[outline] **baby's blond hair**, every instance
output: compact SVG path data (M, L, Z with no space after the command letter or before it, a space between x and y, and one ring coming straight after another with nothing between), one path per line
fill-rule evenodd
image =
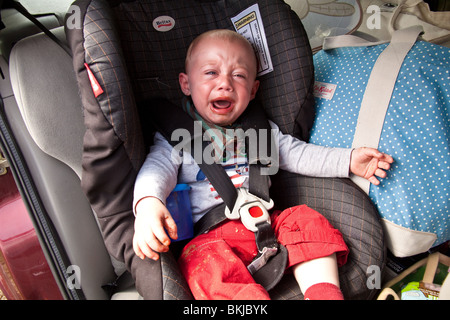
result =
M188 66L190 62L192 54L195 48L202 40L210 38L211 39L218 39L231 42L239 42L252 52L255 59L256 71L258 66L258 62L253 48L249 41L244 37L238 33L234 31L226 29L214 29L216 30L211 30L203 33L196 37L191 43L189 47L186 55L185 64L185 69L188 73Z

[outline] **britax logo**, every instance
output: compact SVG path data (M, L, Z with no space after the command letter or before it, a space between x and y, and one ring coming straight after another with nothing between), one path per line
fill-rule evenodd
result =
M166 32L172 29L175 25L175 21L172 17L168 16L159 16L153 20L153 26L155 30L162 32Z

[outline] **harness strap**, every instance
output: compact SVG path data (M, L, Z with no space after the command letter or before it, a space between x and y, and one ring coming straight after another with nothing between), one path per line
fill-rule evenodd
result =
M249 164L249 192L254 195L266 201L270 202L269 187L269 175L261 175L261 166L257 164Z
M287 264L287 251L285 247L278 243L270 223L263 222L256 225L255 239L258 250L258 254L247 268L257 282L264 286L266 290L272 289L281 279ZM227 219L224 213L227 206L231 211L235 206L238 196L238 192L225 171L221 165L217 163L208 164L201 160L194 157L200 168L222 198L224 203L212 209L201 218L194 226L195 235L207 232ZM182 128L188 130L192 137L190 151L195 150L195 144L202 143L202 151L210 143L203 140L203 136L195 136L192 124L192 118L182 110L165 99L152 101L152 107L156 109L157 116L153 120L155 127L172 145L177 144L171 140L171 135L174 130ZM262 159L258 153L255 159L249 159L249 192L265 201L270 202L269 189L269 176L260 174L262 162L270 163L268 159ZM257 105L251 103L244 114L243 129L248 128L250 123L259 123L256 127L252 124L252 128L262 128L270 131L270 127L264 115ZM270 154L271 141L267 138L267 144L266 155ZM248 119L251 114L252 120Z
M266 265L270 258L278 253L279 245L278 241L274 235L271 224L267 223L261 223L257 225L257 231L255 234L257 247L258 251L258 255L254 259L251 264L247 267L250 273L253 274L255 273L265 265Z
M225 203L223 203L213 208L206 214L201 217L199 221L196 222L194 226L194 236L196 236L207 232L227 219L228 218L224 215L225 207Z

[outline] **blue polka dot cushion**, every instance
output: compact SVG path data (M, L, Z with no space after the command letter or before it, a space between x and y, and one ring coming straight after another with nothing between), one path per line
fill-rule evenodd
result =
M378 209L384 223L388 247L398 256L417 254L450 239L449 216L450 159L449 142L450 68L450 52L448 48L421 41L417 41L403 61L387 111L379 143L378 149L393 156L395 162L380 186L370 185L369 196ZM351 147L364 91L375 61L388 44L382 44L368 47L347 47L318 52L314 57L316 77L316 93L317 113L315 123L311 133L310 142L320 145L339 147Z

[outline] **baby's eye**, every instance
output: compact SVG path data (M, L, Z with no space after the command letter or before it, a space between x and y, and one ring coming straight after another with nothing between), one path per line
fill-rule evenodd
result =
M215 71L208 71L204 73L207 75L215 75L218 73Z
M236 77L245 79L246 78L245 74L242 74L238 73L234 75Z

